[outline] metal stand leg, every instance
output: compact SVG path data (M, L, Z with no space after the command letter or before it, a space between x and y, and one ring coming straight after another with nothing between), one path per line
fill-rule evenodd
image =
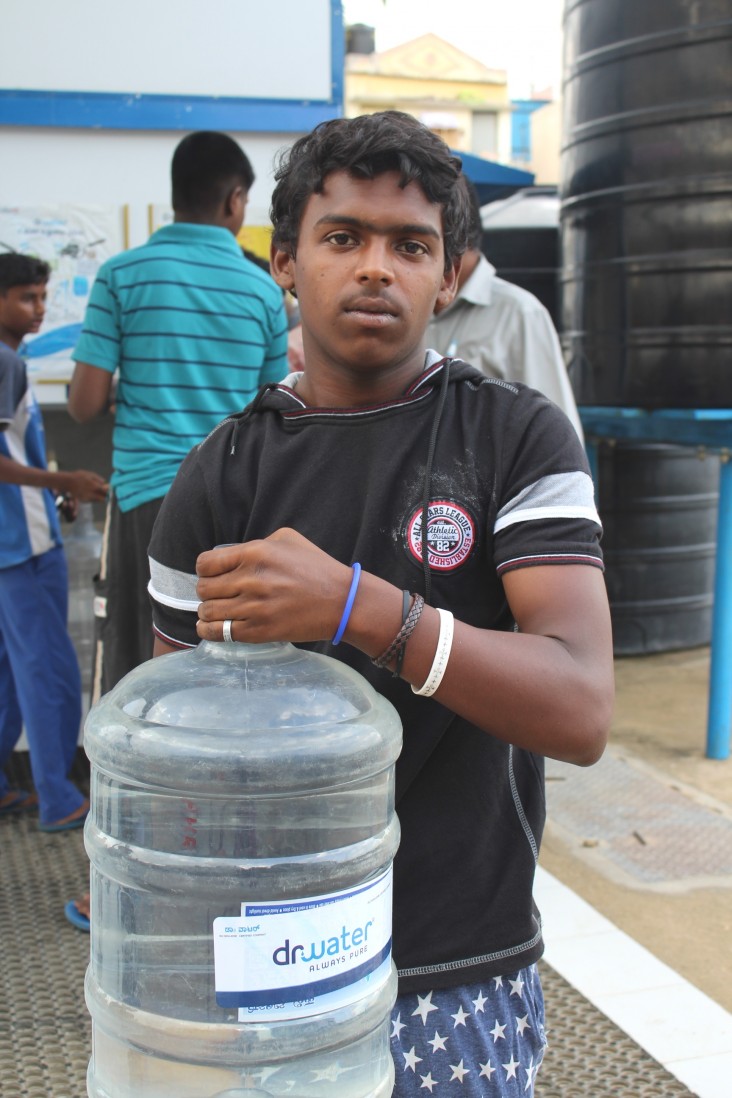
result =
M708 758L721 760L729 757L732 732L732 462L730 454L725 453L721 465L713 619L711 649L711 661L706 754Z

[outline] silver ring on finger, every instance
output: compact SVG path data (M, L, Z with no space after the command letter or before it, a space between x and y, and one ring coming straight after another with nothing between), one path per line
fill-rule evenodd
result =
M227 619L223 621L223 641L229 643L233 643L232 630L232 619Z

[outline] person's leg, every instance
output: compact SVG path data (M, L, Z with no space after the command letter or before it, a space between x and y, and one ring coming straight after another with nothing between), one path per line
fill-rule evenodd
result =
M0 623L28 740L31 766L40 806L40 822L44 824L56 822L80 810L85 798L67 777L73 759L79 730L81 708L79 668L65 622L67 572L62 549L54 549L19 566L0 570Z
M163 498L149 502L122 513L114 496L110 502L110 511L106 556L100 578L106 574L106 618L102 632L103 656L101 689L104 694L112 689L123 676L152 657L153 643L152 616L147 587L149 579L148 548L153 525Z
M532 965L509 976L495 977L483 984L400 995L392 1012L391 1050L395 1065L395 1085L392 1098L423 1098L424 1094L444 1090L448 1083L458 1083L461 1098L532 1098L545 1047L543 996L537 967Z
M50 665L48 671L49 681L53 683L53 692L60 704L59 729L67 774L72 768L78 747L81 718L81 675L77 655L68 630L68 602L69 596L68 571L65 553L60 550L45 554L37 559L37 575L46 597L45 606L55 608L54 633L57 639L52 647Z
M0 631L0 802L4 801L10 791L9 783L4 770L19 739L22 731L22 719L10 665L1 628Z

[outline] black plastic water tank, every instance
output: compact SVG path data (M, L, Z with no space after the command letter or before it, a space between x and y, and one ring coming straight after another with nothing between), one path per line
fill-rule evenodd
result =
M562 324L566 360L578 403L653 408L727 408L732 406L732 117L732 0L565 0L564 116L562 160Z
M549 311L555 326L559 324L559 200L557 188L550 186L537 186L523 189L505 199L491 202L481 208L483 231L481 249L495 268L500 277L533 293Z
M375 31L374 27L360 23L347 26L345 31L346 41L346 52L349 53L368 55L373 54L375 49Z
M711 631L720 460L708 454L703 460L689 447L604 441L599 448L599 509L604 528L603 549L616 655L637 655L686 648L709 643Z

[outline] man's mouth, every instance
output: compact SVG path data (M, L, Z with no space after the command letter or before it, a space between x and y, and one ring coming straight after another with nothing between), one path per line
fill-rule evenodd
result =
M397 311L391 304L381 299L357 299L346 306L344 311L351 317L369 326L378 326L389 323L397 318Z

